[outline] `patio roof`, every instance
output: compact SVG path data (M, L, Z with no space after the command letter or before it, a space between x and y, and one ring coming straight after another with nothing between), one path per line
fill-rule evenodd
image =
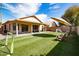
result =
M4 23L4 24L10 22L18 22L16 21L20 22L23 22L34 23L46 25L47 24L45 24L39 19L34 15L32 16L24 17L13 20L10 20Z
M25 17L17 19L17 20L22 21L28 22L39 23L43 23L35 16L27 16L29 17Z
M63 24L63 25L70 26L72 25L64 19L60 18L52 18L52 20L54 20Z

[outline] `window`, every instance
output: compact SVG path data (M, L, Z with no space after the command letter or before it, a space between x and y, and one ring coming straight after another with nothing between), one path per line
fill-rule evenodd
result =
M33 25L33 32L38 32L39 30L39 26L37 25Z
M13 23L13 30L16 30L16 23ZM19 29L19 23L18 25L18 31Z
M22 24L22 32L28 32L28 25L26 25Z
M16 30L16 23L13 23L13 30Z
M12 24L9 24L9 32L10 30L10 25Z
M4 25L4 29L6 30L6 25Z

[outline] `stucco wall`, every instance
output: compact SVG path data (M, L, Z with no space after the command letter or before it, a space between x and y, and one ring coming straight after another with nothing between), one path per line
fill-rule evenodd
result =
M2 29L0 24L0 33L2 33Z

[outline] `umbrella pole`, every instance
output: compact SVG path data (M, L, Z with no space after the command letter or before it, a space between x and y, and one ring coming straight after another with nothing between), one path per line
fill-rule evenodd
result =
M12 33L12 38L11 47L10 52L12 55L14 48L14 37Z
M6 38L5 44L7 47L8 43L8 35L7 33Z

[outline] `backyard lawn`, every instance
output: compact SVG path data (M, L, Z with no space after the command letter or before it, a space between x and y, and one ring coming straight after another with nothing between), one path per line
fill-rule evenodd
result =
M62 33L50 32L45 32L47 33L43 33L30 35L18 37L14 39L14 53L11 55L16 56L47 56L45 55L50 56L54 55L53 56L55 55L56 56L62 55L60 56L67 55L79 55L79 49L78 44L79 46L79 42L78 38L73 39L75 38L71 38L70 40L62 41L58 41L54 39L56 39L56 35L58 35ZM9 52L7 48L1 47L0 48L0 55L5 55ZM10 49L10 45L11 39L9 39L9 44L8 42L9 46L8 46Z
M53 33L46 32L48 33L36 34L26 36L18 37L14 39L14 53L11 55L15 55L18 56L16 55L21 56L27 56L25 55L30 56L34 56L43 55L47 55L51 50L52 49L59 43L59 41L55 41L53 40L57 37L55 36L61 34L59 33L55 33L51 32ZM6 55L6 53L10 52L5 48L1 48L2 51L0 51L0 55ZM11 41L9 38L9 45ZM9 47L10 49L10 44ZM3 53L3 51L4 51L4 52Z

